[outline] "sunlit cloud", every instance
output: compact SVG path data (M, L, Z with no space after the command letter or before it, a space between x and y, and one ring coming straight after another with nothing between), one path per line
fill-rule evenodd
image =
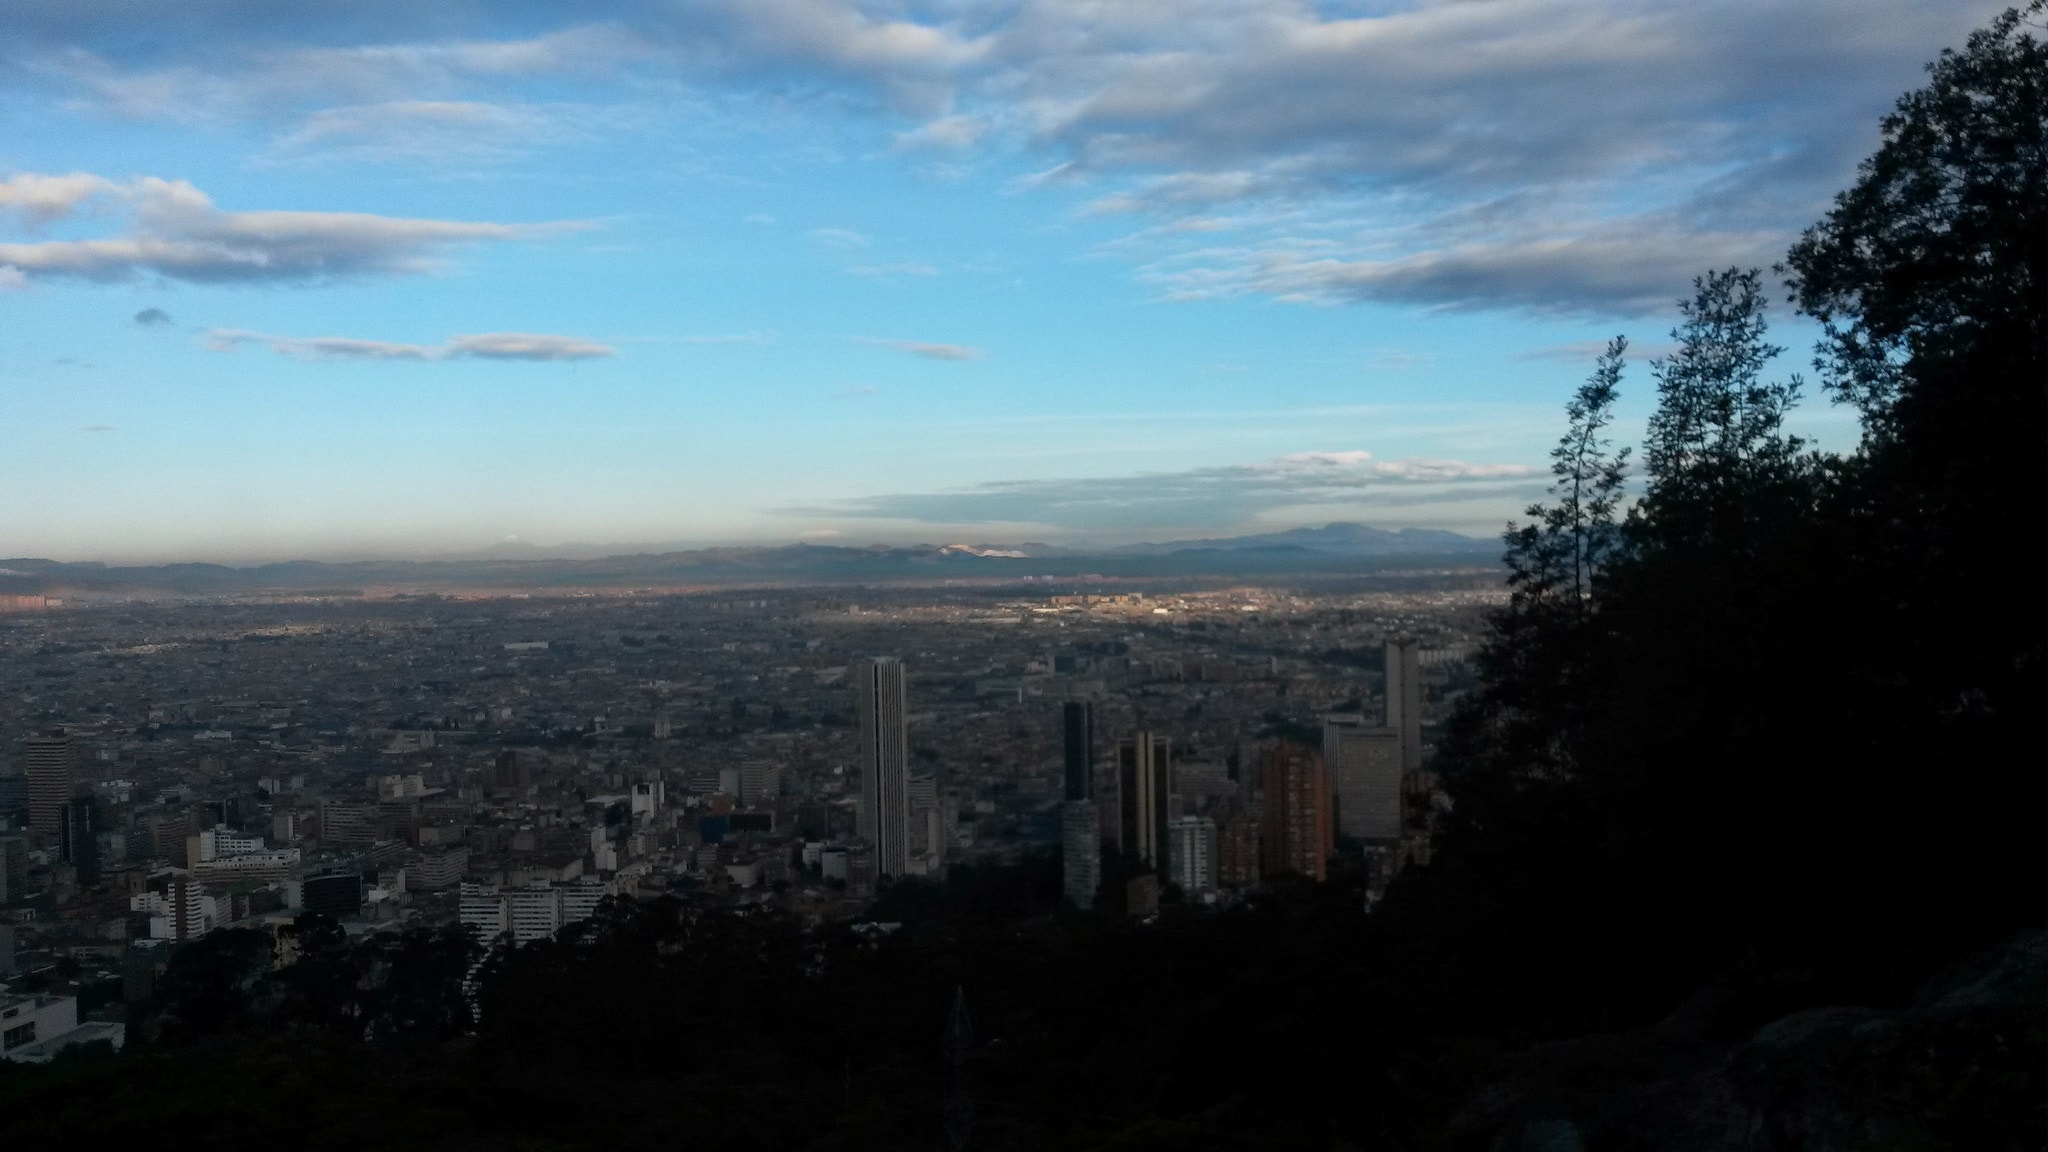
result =
M102 206L121 217L126 230L102 238L0 243L0 271L10 269L27 278L68 277L111 282L144 273L193 282L313 282L354 277L422 274L440 267L451 249L479 243L534 239L585 225L573 222L527 225L392 217L362 213L283 211L230 212L217 208L208 196L190 183L148 177L122 183L80 173L61 178L18 176L0 185L0 208L12 208L43 224L82 216L88 206Z

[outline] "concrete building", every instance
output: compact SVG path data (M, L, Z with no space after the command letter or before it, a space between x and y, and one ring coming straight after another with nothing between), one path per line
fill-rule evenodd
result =
M1101 881L1100 847L1101 843L1099 816L1092 800L1067 800L1062 809L1062 860L1064 897L1078 909L1087 910L1093 907Z
M28 842L25 836L17 834L0 834L0 905L17 903L27 898L28 862Z
M468 847L457 844L431 851L422 852L418 858L407 865L408 886L426 890L439 890L458 885L468 869L469 857Z
M306 878L301 885L301 905L304 911L341 919L358 914L362 909L364 894L361 874L350 871Z
M30 829L54 845L62 835L63 807L73 796L75 789L72 740L63 731L51 731L28 737L26 753L26 772L29 794Z
M129 910L149 916L149 935L151 939L182 941L200 938L219 926L225 920L220 902L200 888L199 884L183 876L172 875L158 883L154 879L152 889L129 898Z
M550 885L542 884L511 889L502 893L506 910L506 921L514 943L521 944L551 938L564 924L561 894Z
M1258 820L1240 803L1235 803L1225 809L1218 825L1218 883L1221 887L1240 890L1258 887L1262 876L1261 845Z
M1216 891L1219 875L1218 831L1216 823L1207 817L1185 815L1174 818L1168 825L1170 877L1190 899Z
M1066 801L1093 801L1094 795L1095 740L1093 703L1086 701L1067 701L1063 707L1064 797Z
M123 1047L126 1027L120 1023L91 1022L81 1025L77 1018L77 999L69 996L0 994L0 1059L25 1063L44 1063L63 1049L79 1043L107 1040L117 1049Z
M1142 730L1137 735L1118 742L1118 772L1119 850L1136 858L1146 867L1166 872L1169 866L1166 827L1172 804L1172 783L1169 740Z
M1293 873L1319 882L1326 878L1327 860L1334 849L1330 780L1319 754L1310 748L1284 742L1264 750L1260 762L1262 871L1267 879L1282 873Z
M324 842L339 845L365 846L389 837L379 831L384 814L378 803L323 800L319 805L320 839Z
M550 939L565 926L594 917L602 900L615 892L611 885L590 877L564 882L537 881L522 885L505 887L478 881L463 882L458 899L458 917L461 924L488 943L508 934L515 945Z
M1386 694L1386 727L1397 733L1401 751L1401 768L1404 773L1418 771L1421 766L1420 714L1421 710L1419 646L1412 643L1387 642L1384 651Z
M191 866L189 873L195 882L220 885L244 883L279 883L296 878L300 875L301 857L299 849L289 848L239 854L202 861Z
M782 765L777 761L755 759L743 762L739 769L737 798L743 806L760 806L772 803L782 790L783 774Z
M78 886L91 887L99 882L101 869L99 835L102 830L101 810L96 796L80 795L67 800L60 808L59 837L59 859L73 866Z
M1332 715L1324 718L1323 757L1331 778L1336 807L1337 831L1373 846L1397 843L1403 830L1404 749L1398 728L1367 726L1360 715Z
M896 658L882 657L860 662L853 667L860 725L860 836L872 845L876 877L908 874L910 819L905 668Z

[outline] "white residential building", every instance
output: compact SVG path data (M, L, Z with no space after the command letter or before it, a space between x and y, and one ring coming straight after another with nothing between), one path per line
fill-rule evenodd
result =
M119 1023L91 1022L79 1025L76 997L62 996L0 994L0 1059L28 1063L45 1063L62 1049L78 1043L107 1039L117 1050L125 1044L125 1026Z

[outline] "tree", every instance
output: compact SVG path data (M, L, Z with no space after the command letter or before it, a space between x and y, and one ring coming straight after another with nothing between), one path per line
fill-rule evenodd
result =
M1793 477L1803 441L1783 431L1783 420L1797 402L1800 379L1769 383L1761 378L1764 367L1784 349L1766 342L1766 307L1759 270L1730 268L1695 278L1693 299L1679 303L1683 322L1671 332L1679 347L1673 354L1652 362L1659 403L1648 424L1645 449L1648 484L1636 522L1645 543L1725 546L1736 542L1757 498L1772 495Z
M1532 522L1507 529L1505 562L1510 572L1509 585L1528 604L1560 599L1574 618L1591 611L1594 583L1620 546L1616 514L1622 497L1630 449L1616 449L1608 432L1625 362L1626 337L1615 337L1598 361L1595 371L1567 404L1568 430L1551 453L1554 480L1550 491L1555 503L1531 505L1526 511Z
M1861 165L1856 185L1839 195L1827 216L1804 233L1785 261L1799 307L1825 326L1817 363L1825 386L1862 411L1866 432L1881 439L1896 437L1948 405L1939 391L1964 388L1990 422L2038 408L2045 376L2023 371L2028 358L2037 368L2048 351L2048 122L2048 47L2027 32L2024 16L2040 17L2045 5L2036 0L2024 12L2010 9L1971 37L1962 53L1947 49L1929 66L1930 84L1903 97L1882 123L1883 145ZM1980 360L1987 347L2014 359L2014 376L1958 380L1941 370L1946 364Z

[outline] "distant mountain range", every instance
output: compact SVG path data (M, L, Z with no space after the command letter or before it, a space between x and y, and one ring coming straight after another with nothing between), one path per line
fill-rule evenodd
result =
M1263 534L1092 549L1036 544L873 545L864 547L808 544L604 553L595 545L574 545L556 549L511 540L465 557L440 561L285 562L241 567L198 563L128 566L29 559L0 559L0 594L165 592L193 595L224 595L262 591L347 593L369 588L509 588L640 587L773 584L919 583L953 579L1064 577L1284 576L1419 566L1477 566L1498 561L1499 542L1431 529L1382 530L1349 522Z

